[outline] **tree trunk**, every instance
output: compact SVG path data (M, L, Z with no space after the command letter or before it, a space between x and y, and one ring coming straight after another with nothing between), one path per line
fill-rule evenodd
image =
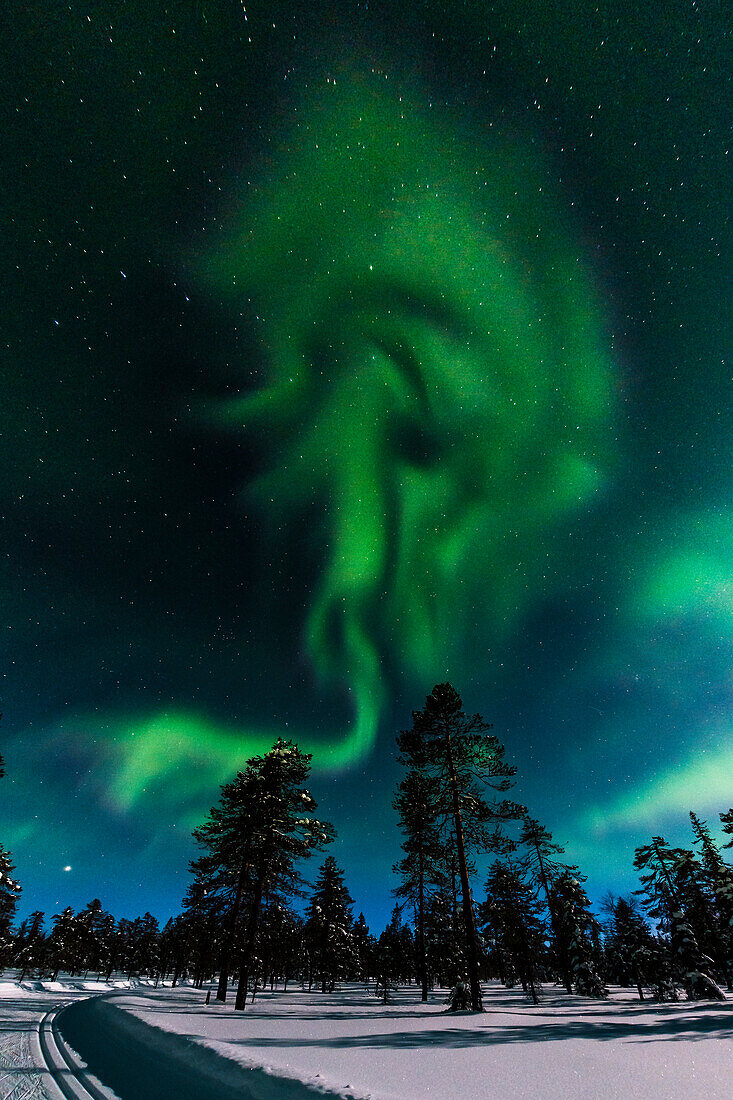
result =
M467 943L467 956L471 1006L474 1011L483 1011L482 995L479 972L479 947L468 874L457 778L449 729L446 725L446 746L456 837L456 844L460 882L462 891L462 905Z
M220 973L216 996L216 1000L226 1002L228 986L229 969L232 943L235 935L243 895L249 852L249 845L245 852L238 874L235 895L227 920L227 928L224 935L220 961Z
M417 931L417 941L419 973L421 984L421 1002L428 1002L428 978L424 922L425 924L424 909L424 881L423 854L421 848L419 856L418 889Z
M246 1004L247 988L252 957L259 919L266 871L265 862L263 857L260 867L249 914L242 961L240 969L235 1005L235 1010L244 1011Z
M562 975L562 979L568 994L572 994L572 982L564 948L561 944L559 925L551 895L542 857L538 842L535 839L534 844L537 853L540 877L547 902L551 927L553 932L558 953L558 961Z

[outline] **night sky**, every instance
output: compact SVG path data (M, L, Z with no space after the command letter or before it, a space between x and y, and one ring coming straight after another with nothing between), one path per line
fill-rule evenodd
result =
M2 383L0 422L3 611L0 840L14 853L24 912L100 901L118 916L175 912L186 887L191 831L244 760L286 735L314 754L313 792L340 835L333 849L354 898L378 932L387 920L400 839L390 801L399 775L393 739L436 682L447 680L493 725L519 775L515 791L588 874L590 895L633 889L632 851L655 831L686 845L689 808L714 824L733 799L731 726L733 634L729 260L730 68L723 6L694 3L362 2L27 3L9 3L4 32Z

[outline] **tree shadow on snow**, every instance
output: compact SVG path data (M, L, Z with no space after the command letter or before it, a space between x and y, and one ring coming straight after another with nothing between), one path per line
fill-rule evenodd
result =
M248 1037L241 1045L261 1048L290 1047L365 1048L375 1047L406 1049L422 1047L453 1048L478 1045L556 1041L569 1039L622 1040L645 1042L660 1041L697 1040L707 1038L729 1038L733 1033L733 1014L729 1011L691 1015L671 1014L645 1023L637 1020L556 1020L552 1022L467 1028L450 1027L420 1031L402 1031L353 1036L337 1036L329 1038L304 1038Z

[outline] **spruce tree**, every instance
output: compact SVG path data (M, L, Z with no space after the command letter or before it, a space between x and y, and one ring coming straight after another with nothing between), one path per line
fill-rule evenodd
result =
M467 972L466 938L461 913L454 904L452 893L445 883L427 897L425 918L428 972L437 985L450 985L455 981L456 976Z
M414 711L412 728L402 732L397 741L405 764L436 779L438 790L437 802L444 824L448 826L455 852L460 883L471 1006L474 1011L482 1011L482 994L480 982L480 947L469 876L469 854L471 850L492 851L496 845L496 822L509 820L520 815L523 809L506 800L487 800L486 788L505 793L516 770L504 762L504 748L490 732L491 727L478 713L470 717L463 712L461 698L452 686L446 683L435 686L421 711Z
M731 840L722 846L724 849L733 848L733 808L729 808L726 812L721 812L719 815L724 833L731 836Z
M353 919L351 908L353 901L344 883L344 871L337 865L333 856L328 856L321 867L308 904L306 915L305 932L309 946L313 971L320 979L322 992L332 992L336 982L348 977L355 970L356 960L352 933Z
M682 983L690 1000L702 998L724 1000L725 996L705 968L704 958L694 933L686 916L679 881L675 882L675 871L683 850L670 848L662 836L654 836L650 844L636 848L634 865L637 870L644 871L640 876L642 887L641 893L646 896L646 904L651 916L660 918L670 935L673 967L673 973Z
M269 897L263 912L257 950L261 960L261 972L264 985L270 984L271 989L282 979L286 991L289 979L300 973L304 932L302 918L280 899Z
M148 912L142 916L135 918L131 923L128 953L128 966L130 974L153 976L157 970L159 962L159 943L160 931L157 918Z
M694 853L687 849L676 849L675 854L674 881L688 922L701 949L704 968L717 979L725 980L727 972L723 934L713 893L704 867L695 857Z
M410 966L409 957L405 959L405 949L408 942L399 906L395 905L389 923L377 940L375 958L376 996L381 992L383 1003L388 1003L389 995L396 987L396 981L404 972L406 964Z
M13 875L15 868L11 861L10 853L0 844L0 970L9 964L13 951L12 924L15 917L18 902L21 892L21 887Z
M78 961L80 968L86 971L94 970L100 973L106 964L105 945L103 934L106 924L106 916L99 899L92 899L85 908L78 913L75 919L78 950Z
M533 889L524 879L520 865L497 860L490 868L486 884L486 899L479 911L482 919L486 922L485 934L490 937L496 948L506 978L516 973L525 992L530 994L534 1003L538 1004L539 972L544 946L545 930Z
M701 852L701 860L716 916L717 932L718 937L717 948L719 963L729 989L733 986L733 868L725 863L711 835L706 823L690 811L690 816L693 832Z
M356 963L356 973L359 978L367 983L372 971L374 956L375 938L371 935L363 913L360 913L353 925L352 933Z
M6 967L13 953L12 924L16 913L18 901L22 889L12 875L15 869L12 860L11 853L0 844L0 969ZM3 758L0 754L0 778L5 775Z
M70 907L66 907L60 914L56 914L52 919L53 927L47 942L47 957L52 981L56 980L60 971L64 970L72 973L76 970L77 950L77 933L74 910Z
M217 888L223 880L223 875L216 882L202 877L197 865L204 860L192 864L198 872L188 888L182 904L182 915L172 937L174 948L174 986L184 970L194 973L194 983L200 985L206 973L215 971L217 960L220 964L224 961L219 983L220 990L224 979L225 992L230 954L228 916L230 912L231 896Z
M597 923L590 910L590 902L576 874L567 868L551 884L552 909L556 922L556 930L561 957L566 959L575 991L582 996L604 998L609 995L598 974L594 958L593 943L593 925Z
M43 930L44 912L36 910L20 924L15 941L15 957L14 962L19 971L18 982L22 982L28 975L32 976L34 971L42 966L44 958L44 937Z
M649 926L642 913L627 898L619 897L612 905L612 920L606 936L606 963L610 980L622 986L636 985L640 1000L644 1001L643 986L654 982L657 959L657 947Z

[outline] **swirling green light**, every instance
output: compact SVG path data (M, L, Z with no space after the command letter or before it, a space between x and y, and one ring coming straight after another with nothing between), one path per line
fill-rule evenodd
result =
M350 691L357 718L338 758L359 759L374 742L385 693L384 661L423 684L452 667L458 673L479 632L495 640L506 636L543 587L542 538L554 524L587 500L599 486L609 456L606 432L610 416L611 374L598 303L567 226L567 213L552 189L536 146L484 134L478 142L461 123L420 105L419 95L389 90L385 81L354 74L304 96L261 177L238 202L230 230L206 263L207 280L238 309L247 303L258 317L266 366L262 388L205 407L200 418L226 431L258 432L267 439L271 469L248 489L264 510L292 519L317 501L325 517L313 537L323 547L324 565L308 614L304 642L316 673L328 684Z
M557 584L558 569L547 568L547 535L597 491L610 458L611 371L598 300L574 244L572 227L534 140L472 132L464 122L429 107L416 89L393 89L380 75L352 73L304 93L259 178L235 202L229 230L196 269L237 315L246 306L258 320L264 366L261 388L198 408L197 421L217 431L260 434L270 469L246 490L273 526L284 527L306 514L321 516L310 532L323 564L305 618L304 647L322 684L346 694L355 715L350 730L332 737L317 731L287 731L312 750L321 769L341 769L365 757L374 743L387 694L386 670L419 686L462 673L480 649L509 637L529 605ZM129 805L164 774L171 780L192 759L211 782L269 744L279 731L224 728L199 715L182 712L138 719L119 740L125 762L114 784L118 804Z

